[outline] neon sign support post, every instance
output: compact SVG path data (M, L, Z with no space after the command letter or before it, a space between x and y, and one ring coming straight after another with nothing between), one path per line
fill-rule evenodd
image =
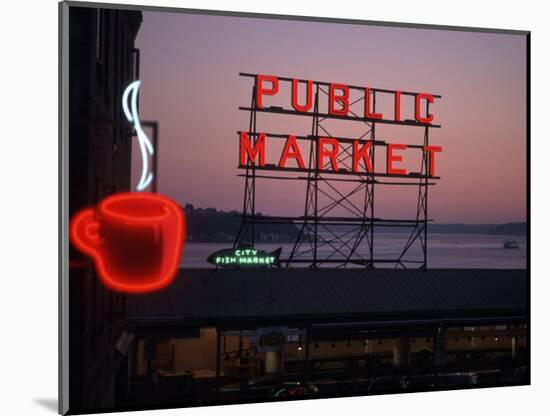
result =
M436 160L443 147L430 145L429 130L442 127L435 123L436 117L430 111L430 106L442 96L426 93L401 91L282 77L271 75L240 73L241 76L253 80L250 106L238 108L250 114L248 131L239 131L239 167L244 173L244 193L242 222L233 247L254 246L261 224L295 224L300 229L291 251L281 262L285 266L317 267L326 264L336 267L360 267L373 268L378 265L426 268L427 260L428 192L429 187L436 184ZM274 216L256 215L256 193L262 191L258 184L259 180L295 180L305 182L305 207L303 216ZM415 218L382 218L375 215L375 189L380 186L389 187L417 186L418 190ZM401 227L410 232L401 252L396 258L379 258L375 256L375 227ZM270 133L259 128L259 114L266 118L275 115L311 117L311 130L303 135ZM379 139L376 131L379 124L407 126L423 133L420 143L407 145ZM355 137L337 137L330 132L330 123L353 123L363 127L362 133ZM410 173L400 165L408 152L421 152L420 171ZM279 163L269 163L266 142L285 140ZM291 101L289 107L269 106L269 100L285 88L290 90ZM376 102L382 95L393 99L393 115L389 117L377 110ZM414 119L403 119L405 98L414 103ZM385 149L385 171L376 171L375 156ZM307 150L302 152L299 143Z

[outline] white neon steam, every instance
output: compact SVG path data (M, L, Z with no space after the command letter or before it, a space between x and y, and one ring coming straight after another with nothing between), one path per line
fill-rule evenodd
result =
M137 101L139 90L141 84L141 80L136 80L127 87L123 94L122 101L122 105L124 113L129 122L132 123L136 132L141 151L142 161L142 171L140 179L136 190L141 191L147 188L153 179L153 174L149 171L149 155L154 155L154 150L151 142L142 129L137 108Z

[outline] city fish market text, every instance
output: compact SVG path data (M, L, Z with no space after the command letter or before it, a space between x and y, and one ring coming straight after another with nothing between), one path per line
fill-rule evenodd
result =
M266 251L250 248L237 248L235 249L226 249L220 250L210 255L207 260L211 264L221 267L257 267L280 266L279 259L281 251L281 247L271 253L264 252Z

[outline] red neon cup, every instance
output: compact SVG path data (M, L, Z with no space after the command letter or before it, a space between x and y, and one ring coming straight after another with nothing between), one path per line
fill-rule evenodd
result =
M93 259L98 273L104 284L113 290L131 293L146 293L164 288L172 282L177 271L184 244L185 232L185 216L180 206L167 197L153 193L129 192L110 196L101 201L96 208L85 209L76 214L71 221L70 233L73 244L81 251Z

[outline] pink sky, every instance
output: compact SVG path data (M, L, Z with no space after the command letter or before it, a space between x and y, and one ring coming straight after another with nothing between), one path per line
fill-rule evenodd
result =
M160 122L159 190L184 204L229 210L242 208L243 179L238 176L238 137L235 131L248 129L248 114L237 109L250 103L252 79L238 77L239 72L261 73L382 88L435 93L443 96L432 107L436 123L443 127L431 130L431 143L444 147L437 159L437 174L442 177L437 186L430 188L429 205L430 217L441 223L498 223L526 220L526 52L524 36L289 21L145 12L136 45L141 49L141 118ZM263 181L257 189L257 210L272 215L303 214L305 182ZM414 212L416 190L378 187L376 193L376 217L410 217ZM259 130L300 135L309 134L311 120L307 117L276 117L259 114ZM415 127L378 126L377 138L397 143L421 143L423 130ZM358 133L357 124L339 125L338 134L352 136ZM291 105L282 91L281 96L266 103ZM267 162L277 162L280 155L273 146ZM411 157L405 165L411 170L418 170L416 158ZM391 105L380 100L383 109Z

